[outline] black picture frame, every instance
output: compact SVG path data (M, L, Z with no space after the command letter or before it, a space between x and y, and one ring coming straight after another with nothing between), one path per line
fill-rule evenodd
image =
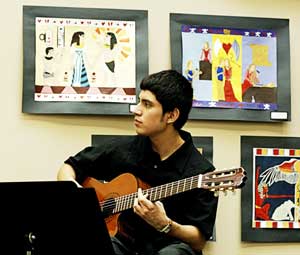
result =
M171 54L172 68L182 73L182 50L181 27L183 25L204 25L208 27L219 27L241 29L248 29L250 28L271 30L276 32L277 40L277 79L278 83L277 92L277 99L278 107L277 111L241 109L206 108L199 108L193 107L189 117L191 119L214 120L246 121L261 122L274 122L291 121L291 107L290 76L290 57L289 34L289 19L264 18L229 16L206 15L171 13L170 16L170 26ZM279 117L272 113L279 113Z
M125 103L91 102L66 102L60 101L58 102L34 101L35 81L35 17L49 17L87 19L120 20L123 21L135 21L136 37L135 36L136 54L136 95L138 95L139 90L138 86L140 82L148 73L148 11L144 10L105 9L95 8L52 7L48 6L23 6L23 91L22 112L33 114L80 114L103 115L130 115L130 104Z
M260 136L241 136L241 166L246 170L248 179L246 184L243 188L241 194L241 224L242 232L241 240L245 242L299 242L300 238L300 233L299 229L290 229L286 228L282 229L276 228L252 228L252 216L253 194L253 184L255 180L253 180L253 148L275 148L294 149L299 148L300 142L300 137L282 137Z
M200 149L202 149L201 152L204 157L212 163L213 161L213 137L206 136L208 137L200 136L193 136L192 138L195 146ZM91 145L94 146L101 144L101 143L110 141L110 140L118 138L118 140L127 139L128 137L132 137L134 135L103 135L93 134L91 137ZM214 227L213 235L212 236L210 240L211 241L216 241L216 228Z

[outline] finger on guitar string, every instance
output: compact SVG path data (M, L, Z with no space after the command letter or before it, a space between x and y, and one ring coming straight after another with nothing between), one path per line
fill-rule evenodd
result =
M151 201L147 199L148 195L149 194L146 194L144 195L141 188L138 188L138 202L141 207L143 207L143 209L152 210L154 209L154 205Z
M139 215L141 214L142 210L142 204L140 204L140 200L144 195L142 193L141 189L139 188L137 193L137 197L135 197L133 207L133 211Z

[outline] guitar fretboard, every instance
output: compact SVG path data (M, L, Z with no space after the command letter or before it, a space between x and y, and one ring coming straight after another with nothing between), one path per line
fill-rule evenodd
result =
M194 189L199 187L199 183L201 183L201 175L197 175L180 180L172 182L162 185L143 190L143 194L148 196L146 198L153 202L170 196ZM127 195L121 196L115 199L113 203L114 208L112 212L117 213L133 207L135 198L139 197L137 192L136 192ZM105 207L112 206L111 202L104 201L102 204L103 210L110 209Z

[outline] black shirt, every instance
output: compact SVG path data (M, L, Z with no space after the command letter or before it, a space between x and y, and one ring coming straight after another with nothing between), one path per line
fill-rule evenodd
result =
M87 176L102 180L110 181L121 174L127 172L131 173L152 187L208 172L214 170L214 166L206 159L202 155L193 144L191 135L188 132L180 131L181 136L185 142L178 150L165 160L161 161L160 156L152 148L149 137L135 136L119 139L114 139L104 144L88 147L83 150L74 156L64 161L75 169L77 182L82 183ZM218 200L213 193L207 190L197 188L163 199L162 201L168 217L174 221L186 225L194 225L202 232L207 240L211 237L215 220ZM159 232L149 225L138 216L134 214L132 208L121 214L120 220L128 222L131 229L127 229L130 233L132 245L138 250L158 249L172 242L177 242L175 239Z

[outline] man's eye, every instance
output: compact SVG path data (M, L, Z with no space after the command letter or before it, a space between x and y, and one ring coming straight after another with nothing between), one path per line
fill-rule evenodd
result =
M151 104L150 103L146 101L145 103L144 101L144 106L147 107L147 108L151 106Z

